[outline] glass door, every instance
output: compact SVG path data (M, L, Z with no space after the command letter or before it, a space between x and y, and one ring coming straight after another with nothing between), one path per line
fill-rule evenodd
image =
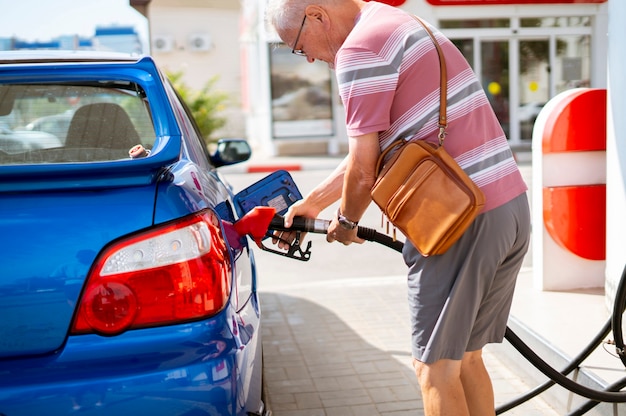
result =
M480 65L481 71L480 76L483 87L486 90L487 96L507 136L510 137L510 101L510 81L509 50L509 40L485 40L480 43Z
M519 40L519 58L518 62L519 70L519 76L517 81L519 97L519 103L517 107L517 118L516 123L518 126L519 138L522 140L531 140L533 127L537 116L551 95L551 79L550 50L549 40Z
M511 47L511 40L507 38L487 39L465 38L451 38L452 41L462 53L478 76L493 109L507 137L511 139L511 103L516 93L516 89L511 88L511 82L515 83L517 79L510 65Z
M492 20L441 20L441 27L466 58L478 76L505 132L512 145L529 146L536 117L547 101L559 93L572 88L589 87L591 76L591 22L588 16L575 17L519 18Z
M518 80L519 102L516 121L519 126L519 137L522 141L531 140L533 128L537 116L547 101L558 94L569 89L590 86L591 59L590 54L590 35L554 35L544 39L519 39L519 75Z

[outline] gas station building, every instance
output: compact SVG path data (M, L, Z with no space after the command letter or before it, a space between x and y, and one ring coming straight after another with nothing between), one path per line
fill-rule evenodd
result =
M439 28L457 45L477 73L513 148L529 148L534 120L544 104L551 98L568 89L583 87L606 88L607 20L607 0L517 0L382 0L425 18ZM263 0L250 0L243 3L242 70L249 139L271 155L322 154L342 154L348 138L343 127L344 115L332 72L324 62L308 63L305 59L294 55L263 22Z
M332 72L324 62L309 63L301 57L292 55L264 21L264 0L130 0L131 5L148 17L151 40L151 54L167 69L184 72L184 81L193 88L200 88L215 75L219 77L216 87L229 93L233 99L225 114L229 120L224 135L246 137L256 150L271 155L343 154L347 143L343 111ZM581 87L606 88L608 0L379 0L419 15L440 28L461 50L477 73L514 148L529 148L534 120L545 103L564 90Z
M626 111L626 100L621 92L626 91L626 58L620 49L626 34L626 2L621 0L382 0L422 17L441 29L462 51L478 75L514 149L532 150L533 178L533 249L541 254L532 261L539 290L571 290L583 287L605 287L609 305L626 262L626 189L626 118L619 116ZM308 63L304 58L294 55L264 23L264 0L130 0L131 5L148 17L151 37L151 53L160 65L175 71L183 69L186 83L199 89L212 76L219 75L218 87L236 98L227 113L229 120L224 135L246 137L257 152L272 156L343 155L347 148L344 115L333 73L324 62ZM568 130L567 114L576 115L578 125L586 125L587 136L593 137L592 144L582 144L580 131L571 144L560 145L550 144L550 136ZM577 103L579 99L592 106L602 103L600 112L566 111L567 105ZM579 201L589 195L587 204L566 202L568 209L557 205L569 195L576 195ZM584 98L571 98L588 89L594 98L589 102ZM589 238L594 238L572 248L571 243ZM603 241L604 247L593 247Z

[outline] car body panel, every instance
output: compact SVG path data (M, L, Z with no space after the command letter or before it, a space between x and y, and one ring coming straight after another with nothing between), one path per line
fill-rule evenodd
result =
M129 330L113 336L92 334L74 335L71 331L90 274L103 253L134 235L204 212L221 221L237 221L232 206L232 190L210 160L227 160L219 155L209 155L188 112L151 58L103 57L97 54L40 54L36 63L33 53L15 55L0 53L0 85L26 83L42 85L84 83L99 81L137 84L146 95L155 136L148 157L75 162L40 158L40 154L56 149L22 149L24 157L0 152L0 233L6 243L0 254L0 413L8 415L63 414L89 409L90 414L215 415L243 415L260 413L263 406L261 399L262 356L260 334L261 315L255 283L256 269L253 252L244 237L232 248L224 237L224 229L218 226L227 248L231 287L227 305L212 316L158 326Z
M0 305L1 315L5 318L0 323L0 357L49 353L56 351L65 341L76 302L90 267L99 252L110 242L137 230L149 227L152 223L154 192L151 186L122 188L105 191L85 190L78 192L74 190L30 193L16 193L8 197L0 195L0 228L5 236L13 236L3 250L3 256L11 261L0 264L0 291L3 300ZM16 338L16 334L23 334L19 343L8 341Z
M70 338L67 344L58 355L44 356L29 360L14 360L10 366L3 365L0 381L0 406L3 413L9 415L68 414L77 406L90 408L96 414L156 414L181 415L193 410L204 410L208 415L241 414L247 398L241 392L248 391L253 383L253 369L247 368L238 374L231 371L242 362L253 362L259 352L257 337L252 338L254 343L245 344L240 336L234 336L229 320L235 319L232 311L224 311L219 317L210 321L160 328L143 329L140 335L131 331L118 337L102 340L100 336L90 335ZM189 344L195 345L199 354L190 354ZM167 349L156 350L150 345L168 345ZM233 409L227 413L222 408ZM175 403L168 403L171 397Z

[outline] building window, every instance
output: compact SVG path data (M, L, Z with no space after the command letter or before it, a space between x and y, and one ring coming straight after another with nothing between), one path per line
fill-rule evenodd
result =
M270 44L271 100L273 138L289 138L333 135L333 120L331 86L331 72L326 63L319 61L310 64L305 58L291 54L291 49L282 44L278 46Z
M479 19L457 20L442 20L439 22L439 26L441 29L480 28L508 28L511 26L510 19L501 18L499 19Z
M591 27L591 18L588 16L570 16L568 17L555 17L533 18L524 18L520 19L520 24L522 28L535 28L539 27L546 28L569 27L571 28L576 27Z

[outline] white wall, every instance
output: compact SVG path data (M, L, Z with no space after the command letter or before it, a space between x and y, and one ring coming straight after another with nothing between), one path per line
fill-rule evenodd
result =
M207 7L179 6L161 4L159 0L152 0L148 13L151 35L151 53L162 68L174 72L182 71L184 75L183 80L190 88L197 90L203 88L208 80L215 76L219 78L213 90L228 92L230 99L228 107L223 114L228 117L228 125L220 132L219 136L230 136L245 137L245 124L241 100L240 17L240 10L231 8L221 9ZM158 38L165 39L172 44L170 50L157 50L155 43ZM209 40L210 45L207 49L194 47L190 42L194 38Z
M268 35L264 30L263 9L266 0L228 0L207 2L202 0L152 0L148 8L151 42L151 53L160 65L172 71L185 71L184 82L194 89L202 88L207 80L216 75L220 78L215 88L230 93L231 104L224 114L228 117L228 124L219 135L247 137L253 145L269 153L275 153L275 141L271 137L267 47ZM554 15L574 14L599 15L599 28L607 27L601 19L606 19L606 4L582 4L499 6L451 6L433 7L425 0L407 0L402 8L435 23L439 19L506 17L518 14L531 15ZM594 43L591 50L594 55L592 86L601 87L605 85L604 59L606 44L601 37L602 33L594 33ZM343 120L343 108L338 104L335 108L336 133L328 147L329 151L337 151L337 145L346 142ZM213 45L208 51L190 51L189 37L193 35L209 35ZM168 53L155 50L154 42L159 36L170 40L172 48ZM251 30L241 31L242 14L244 21L256 25ZM244 52L247 59L241 59Z

